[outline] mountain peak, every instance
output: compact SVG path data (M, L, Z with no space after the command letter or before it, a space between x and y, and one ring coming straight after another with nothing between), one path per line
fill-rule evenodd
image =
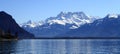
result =
M30 19L27 23L27 24L31 24L32 22Z
M8 14L4 11L0 11L0 14Z
M107 18L118 18L119 14L109 14L108 13Z
M59 17L64 16L68 13L64 12L61 12L56 16Z
M64 16L65 17L75 15L73 14L80 15L85 15L84 12L61 12L56 16L59 17L63 17Z
M0 11L0 14L1 18L7 18L7 16L10 16L13 17L4 11Z
M72 18L76 19L74 18L79 19L89 19L89 17L83 12L61 12L61 13L57 15L56 19L62 19L60 20L69 19L74 19Z

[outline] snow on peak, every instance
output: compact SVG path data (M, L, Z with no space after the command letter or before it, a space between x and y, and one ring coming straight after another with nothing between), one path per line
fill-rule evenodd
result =
M26 25L32 27L36 27L36 23L30 20L26 23L25 22Z
M55 17L61 19L64 18L62 19L67 18L75 17L84 18L89 18L82 12L62 12Z
M57 24L65 25L66 23L64 21L60 20L51 20L46 23L49 23L51 25L56 23Z
M66 26L64 25L69 24L71 25L74 24L77 26L71 26L70 29L74 29L77 28L86 23L90 23L93 22L94 19L90 18L82 12L61 12L55 17L50 17L43 22L45 23L40 23L36 22L28 21L25 26L27 27L28 25L29 27L33 27L40 26L45 24L49 24L49 26L54 24L58 24ZM26 26L26 25L27 25L27 26Z
M108 18L118 18L118 14L108 14Z
M33 23L31 24L27 24L32 27L36 27L37 26Z
M34 27L43 25L43 22L42 21L36 22L34 22L30 20L27 22L19 25L22 27L22 26L25 27L30 26L28 27L34 28Z
M51 25L52 24L56 24L54 23L63 25L70 24L77 24L75 25L80 26L82 24L86 23L90 23L92 20L82 12L62 12L55 17L51 17L46 20L46 22L50 24Z
M75 29L79 27L74 25L71 27L69 28L71 29Z

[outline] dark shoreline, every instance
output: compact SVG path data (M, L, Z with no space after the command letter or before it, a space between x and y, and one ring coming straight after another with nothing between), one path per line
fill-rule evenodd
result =
M52 38L46 37L43 37L39 38L34 38L37 39L120 39L120 37L58 37Z
M120 37L54 37L56 38L50 37L52 38L48 37L42 37L40 38L27 38L23 39L25 38L21 39L1 39L0 41L15 41L19 40L32 39L120 39Z

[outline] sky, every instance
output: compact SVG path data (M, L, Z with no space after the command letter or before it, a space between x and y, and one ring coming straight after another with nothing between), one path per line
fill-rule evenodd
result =
M57 16L61 11L64 12L81 12L81 11L90 16L96 16L103 17L107 15L107 14L111 14L115 13L116 14L120 14L120 0L0 0L0 11L4 11L8 13L13 16L13 17L17 22L18 23L22 23L26 22L30 20L34 21L38 21L45 20L47 18Z

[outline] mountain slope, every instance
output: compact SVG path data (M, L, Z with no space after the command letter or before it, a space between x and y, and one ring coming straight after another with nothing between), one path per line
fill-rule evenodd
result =
M1 29L5 32L7 32L9 29L11 33L14 34L17 32L18 34L18 38L33 38L33 36L35 35L31 34L20 27L19 26L12 17L12 16L8 14L3 11L1 11L0 14L0 29Z

